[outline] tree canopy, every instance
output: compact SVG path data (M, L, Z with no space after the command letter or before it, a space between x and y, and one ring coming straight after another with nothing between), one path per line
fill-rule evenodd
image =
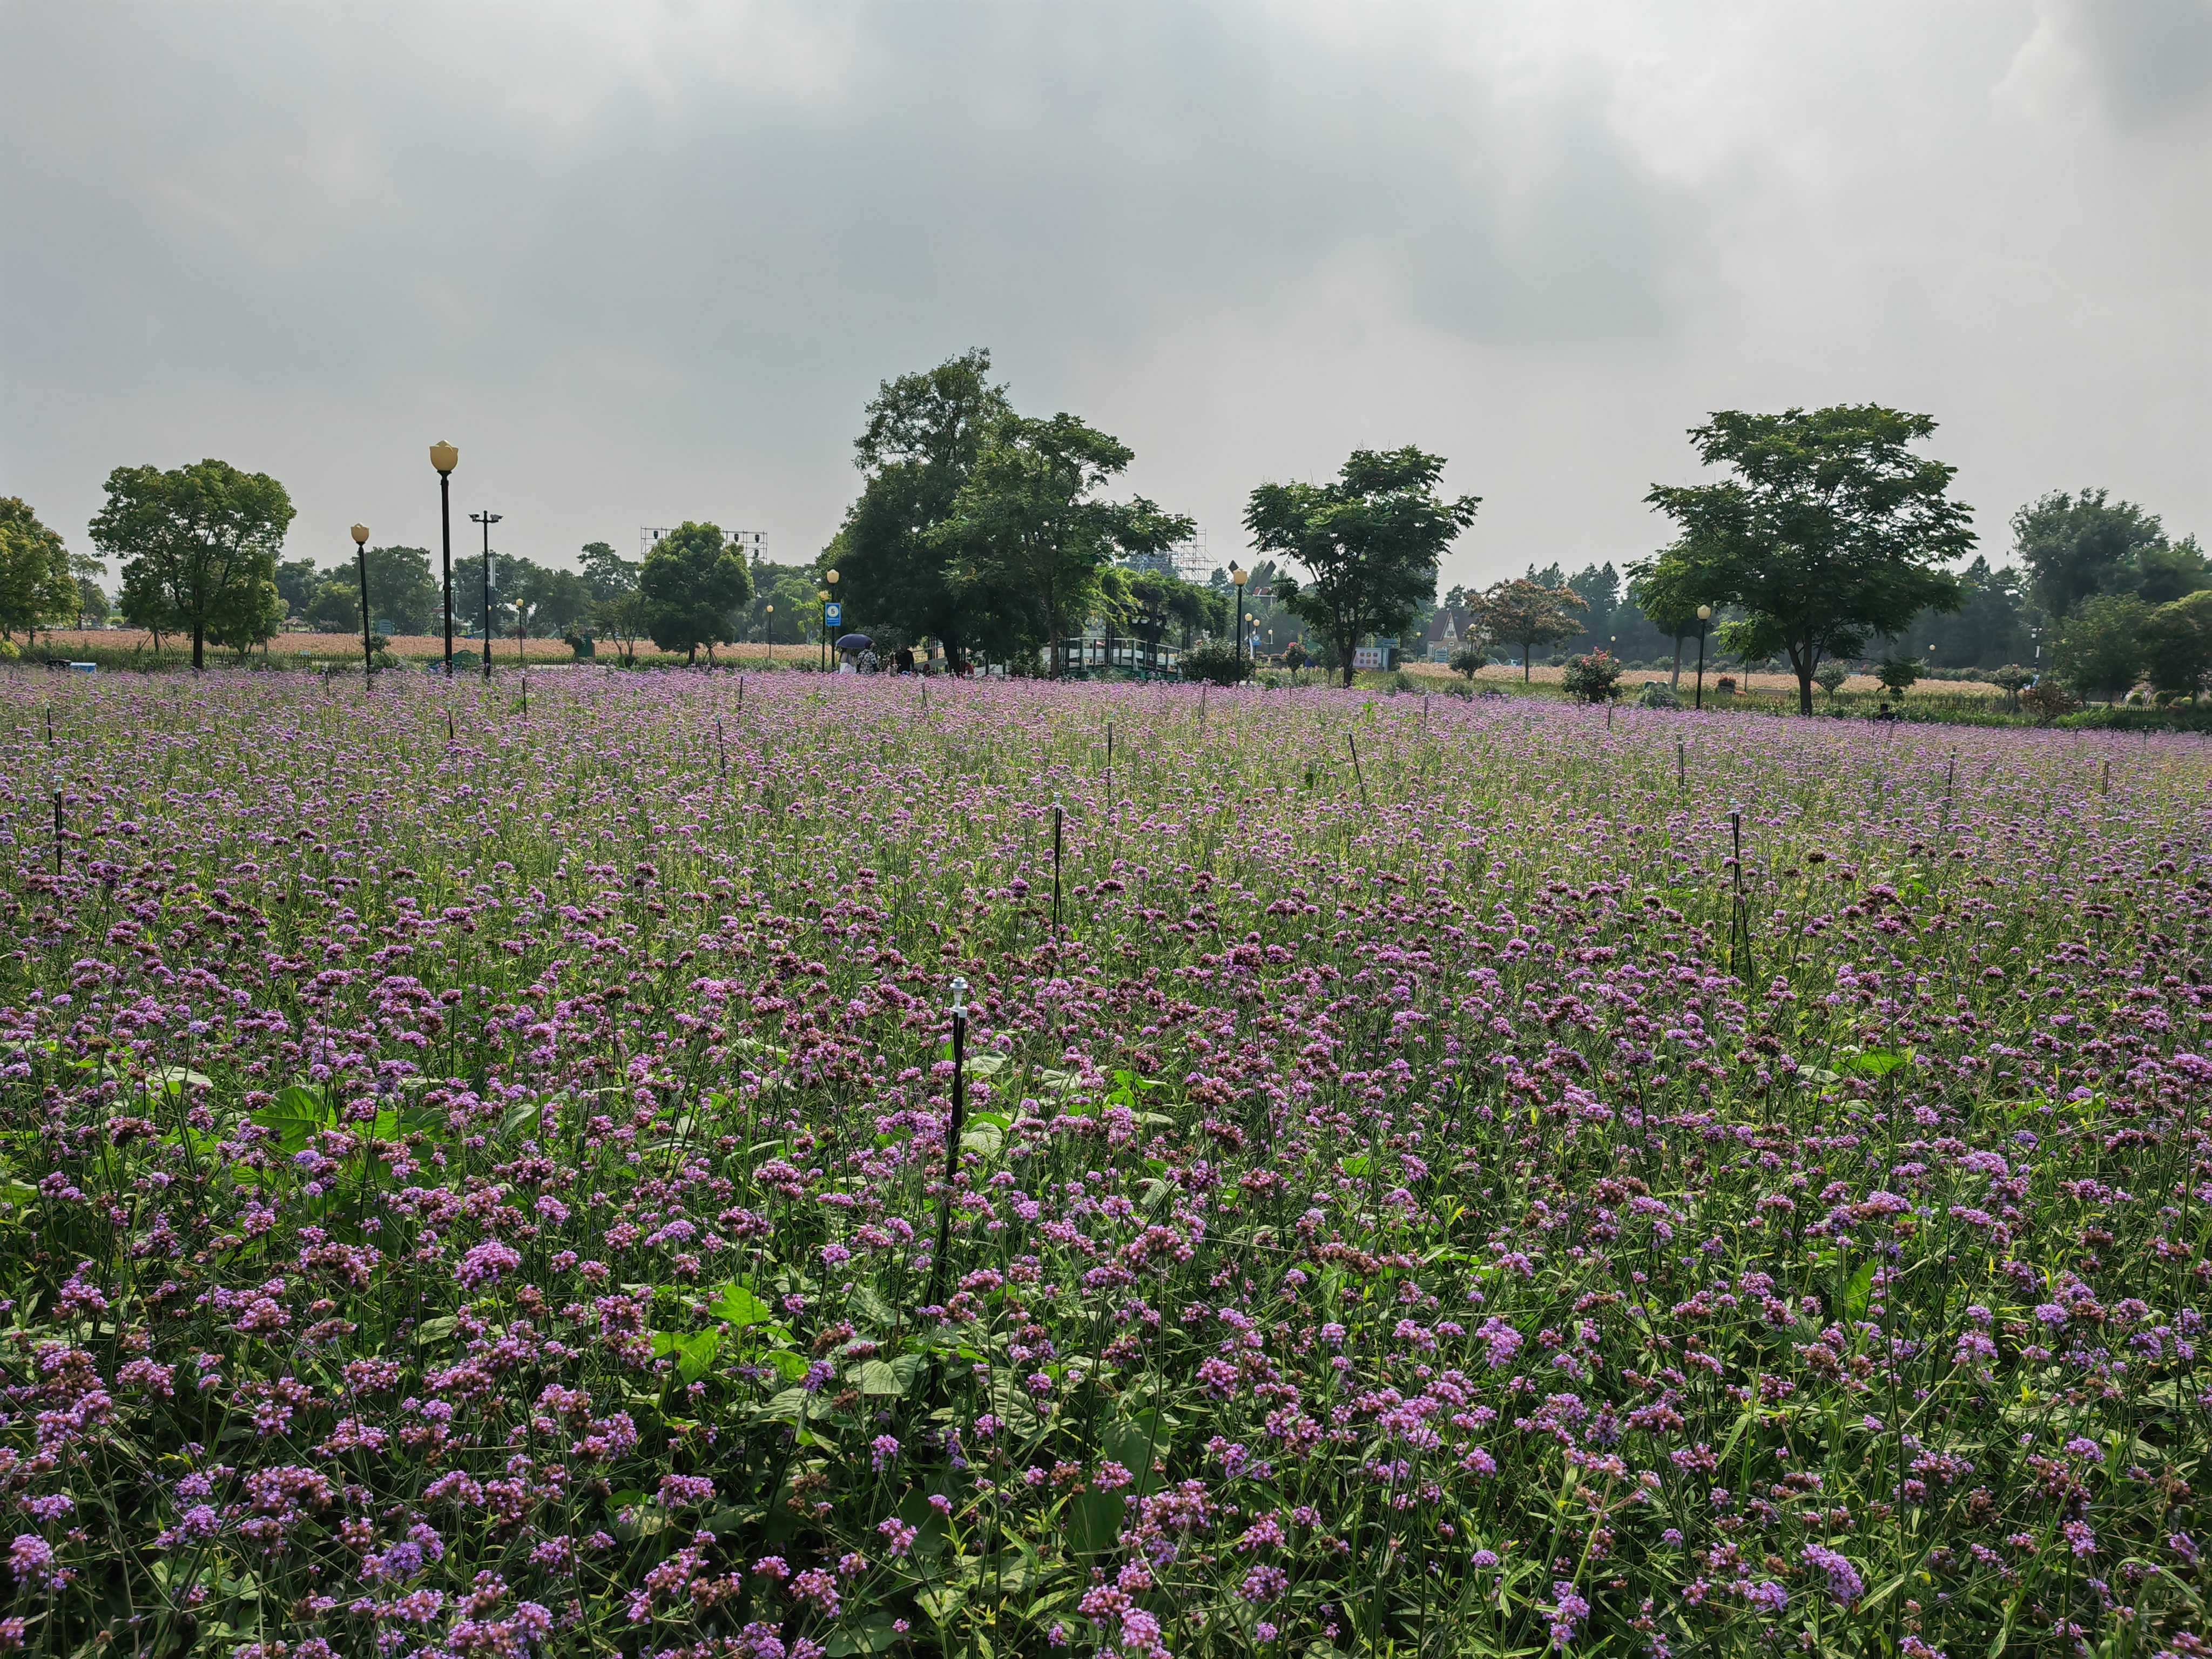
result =
M1243 521L1256 550L1285 555L1305 567L1309 578L1278 577L1274 590L1285 606L1332 642L1346 685L1351 684L1354 651L1361 637L1401 635L1434 599L1439 561L1452 540L1474 520L1480 497L1445 498L1436 490L1445 461L1408 445L1391 451L1354 450L1330 483L1267 483L1251 492Z
M2058 629L2053 653L2059 676L2086 696L2102 693L2113 702L2132 687L2143 665L2150 608L2132 592L2097 593L2078 603Z
M2112 501L2106 489L2084 489L2076 494L2053 490L2015 512L2011 521L2016 557L2028 573L2032 599L2055 619L2064 620L2080 603L2100 593L2130 593L2153 606L2212 586L2212 571L2193 537L2171 544L2158 516L2128 501Z
M643 624L656 645L665 650L684 649L691 659L703 644L712 661L714 646L734 639L734 614L751 598L751 581L747 562L716 525L687 521L653 544L640 568L637 592L642 605Z
M18 628L27 632L78 614L81 594L73 565L61 536L40 522L28 505L19 498L0 498L0 637L12 638Z
M1571 638L1583 629L1583 612L1589 608L1589 601L1573 588L1523 577L1500 582L1468 601L1474 625L1492 639L1521 645L1525 684L1530 677L1530 660L1535 645Z
M123 559L124 607L135 618L191 635L194 668L204 666L204 644L213 633L224 640L267 637L267 611L275 603L276 560L295 509L283 485L265 474L244 472L222 460L210 459L166 471L149 465L117 468L106 482L106 504L91 523L93 541L103 551Z
M1751 660L1785 655L1800 684L1801 714L1812 714L1814 676L1823 658L1859 654L1870 632L1896 632L1923 610L1950 611L1960 604L1960 582L1939 566L1966 555L1975 539L1967 507L1948 495L1954 467L1915 453L1909 446L1935 431L1933 418L1867 404L1765 415L1723 410L1689 434L1702 465L1730 468L1735 477L1711 484L1654 487L1645 499L1675 522L1678 538L1655 559L1632 568L1632 576L1670 599L1739 605L1745 615L1722 630L1729 649Z
M956 596L972 596L999 614L1009 650L1049 647L1057 674L1064 641L1097 609L1127 605L1127 577L1112 565L1114 556L1158 553L1192 534L1194 522L1140 496L1119 503L1101 499L1097 492L1128 465L1133 453L1119 441L1065 412L1043 419L1003 415L995 421L945 520L929 534L950 556L950 585Z

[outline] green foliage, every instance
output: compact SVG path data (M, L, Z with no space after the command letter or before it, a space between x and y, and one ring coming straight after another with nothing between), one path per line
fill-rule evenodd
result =
M274 637L281 629L289 612L273 580L266 580L232 587L226 602L210 617L205 636L209 643L230 649L241 661L252 648Z
M350 585L335 577L323 581L312 595L304 611L305 619L315 631L329 634L356 632L362 626L360 589L357 583Z
M2077 495L2052 491L2016 511L2012 520L2015 556L2028 571L2033 600L2056 619L2065 619L2083 602L2098 595L2129 595L2155 605L2212 586L2212 574L2193 538L2171 544L2159 518L2131 502L2111 501L2105 489L2084 489Z
M2204 589L2158 606L2144 622L2145 664L2154 686L2161 692L2197 696L2212 675L2212 589Z
M1576 590L1557 584L1543 582L1532 576L1499 582L1469 603L1479 625L1489 636L1521 646L1525 684L1528 681L1534 647L1573 637L1582 628L1581 616L1588 604Z
M1619 683L1623 671L1621 663L1608 653L1600 652L1577 656L1567 663L1561 681L1569 695L1592 702L1609 702L1619 695Z
M204 645L212 636L256 642L275 630L266 619L272 605L283 615L282 596L275 597L276 556L295 511L283 486L264 474L246 474L222 461L211 459L166 471L149 466L117 468L106 482L106 503L91 524L93 541L102 551L121 559L125 615L191 636L193 667L204 666Z
M290 615L306 616L321 586L327 581L338 579L335 574L326 576L319 571L313 559L281 560L276 565L274 579ZM350 568L351 561L346 561L344 568Z
M1833 660L1822 664L1814 675L1815 682L1830 696L1831 701L1849 678L1850 672L1847 665Z
M687 521L653 545L641 567L638 589L646 630L662 650L685 650L689 660L703 644L712 661L714 646L733 639L732 616L751 597L751 579L746 562L714 524Z
M1232 641L1224 640L1210 640L1181 653L1181 672L1186 680L1203 680L1219 685L1240 684L1251 678L1255 666L1249 657L1239 652Z
M1097 491L1127 467L1133 453L1117 440L1063 412L1046 420L1006 415L995 420L947 516L929 535L951 556L950 585L957 594L1002 617L1008 643L1024 652L1050 647L1057 672L1060 644L1102 607L1127 608L1129 592L1126 576L1111 564L1114 555L1158 553L1190 535L1194 525L1187 516L1166 513L1141 495L1121 504L1099 499Z
M77 617L80 627L104 622L111 613L111 605L106 592L89 577L79 576L73 579L77 596L76 604Z
M442 592L427 549L395 545L365 549L371 618L389 621L398 634L421 635L440 631L442 627ZM353 586L358 605L359 574L354 562L345 562L329 571L328 580Z
M1947 495L1954 468L1916 454L1907 446L1934 432L1932 418L1869 404L1762 415L1724 410L1690 434L1702 465L1729 467L1735 476L1716 484L1654 487L1646 499L1675 522L1680 534L1657 559L1632 568L1674 607L1688 599L1739 605L1746 615L1723 630L1728 647L1750 661L1785 655L1799 682L1801 714L1811 714L1814 672L1826 657L1856 655L1870 632L1896 632L1924 610L1953 611L1961 600L1960 582L1939 566L1965 555L1974 540L1968 508Z
M2102 694L2115 701L2134 685L2143 668L2149 607L2131 592L2100 593L2076 605L2060 629L2052 650L2057 672L2083 696Z
M1331 641L1346 686L1351 683L1354 650L1363 637L1400 635L1435 598L1437 572L1443 551L1475 516L1480 498L1468 495L1449 501L1436 492L1445 459L1409 446L1390 451L1354 450L1331 483L1263 484L1251 492L1243 521L1256 549L1287 556L1307 568L1307 580L1279 577L1274 586L1285 607Z
M75 618L79 601L78 584L62 538L40 522L26 502L19 498L0 498L0 637L11 638L15 631L34 632L37 628Z
M1922 677L1926 665L1916 659L1893 655L1885 659L1877 665L1875 677L1885 689L1895 696L1904 696Z
M580 551L581 578L591 600L596 604L635 592L638 587L640 564L622 558L611 544L594 542L584 544Z
M1471 681L1487 663L1489 656L1480 645L1469 641L1463 641L1451 653L1448 665L1452 671Z

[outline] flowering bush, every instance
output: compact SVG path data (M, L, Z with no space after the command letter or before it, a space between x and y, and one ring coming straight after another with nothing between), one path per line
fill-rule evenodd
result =
M1595 703L1608 701L1618 695L1618 684L1624 669L1620 661L1606 651L1600 651L1571 658L1562 673L1562 684L1571 695Z
M1838 724L1747 721L1687 752L1687 784L1577 707L1216 695L1208 710L1156 688L957 684L921 706L895 681L756 681L580 670L541 677L526 721L501 693L407 682L342 695L271 676L71 684L47 750L40 686L0 684L13 720L0 1047L2 1496L13 1511L0 1644L47 1651L429 1656L597 1652L804 1659L863 1653L1522 1651L1968 1653L2104 1643L2194 1652L2204 1428L2206 895L2198 760L2095 735L1960 730L1955 779ZM1316 715L1358 737L1370 806L1300 784ZM958 974L971 1011L957 1069L945 1006ZM70 757L55 872L51 753ZM1066 805L1055 924L1051 799ZM1096 737L1117 726L1111 800Z

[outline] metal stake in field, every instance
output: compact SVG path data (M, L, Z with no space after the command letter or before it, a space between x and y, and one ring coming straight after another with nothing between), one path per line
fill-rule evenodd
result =
M54 866L57 878L61 877L63 863L64 815L63 793L58 778L53 793L54 828Z
M1106 724L1105 774L1106 791L1109 828L1114 822L1115 809L1112 780L1113 773L1113 725L1110 720Z
M1678 737L1677 746L1678 774L1678 792L1686 788L1686 747L1683 740Z
M1054 802L1054 890L1052 923L1054 939L1057 940L1060 924L1061 900L1061 869L1064 808L1061 801L1056 798Z
M1734 890L1730 936L1730 969L1747 988L1753 972L1747 899L1744 890L1741 835L1741 809L1733 809L1730 813L1734 873ZM1738 970L1740 948L1741 968Z
M2109 797L2112 768L2110 760L2108 757L2103 763L2103 770L2101 793Z
M1354 736L1347 731L1347 743L1364 811L1369 809L1369 805L1358 759Z
M722 720L717 716L715 725L720 776L726 782L727 778L727 763Z
M967 1023L966 994L969 988L964 978L956 976L951 982L951 1045L953 1066L945 1183L939 1200L939 1224L932 1273L930 1301L934 1305L941 1301L940 1287L949 1256L951 1213L953 1203L953 1184L957 1176L964 1117L964 1042Z

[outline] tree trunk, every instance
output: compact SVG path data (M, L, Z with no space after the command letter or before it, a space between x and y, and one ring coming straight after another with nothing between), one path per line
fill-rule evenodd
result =
M1678 634L1674 636L1674 667L1670 684L1670 692L1678 693L1681 666L1682 647L1682 636Z
M204 669L204 632L202 625L196 622L192 629L192 665L196 672Z
M1808 668L1798 670L1797 676L1800 690L1800 715L1808 717L1814 714L1813 690L1814 670Z
M1533 653L1533 641L1523 641L1523 656L1524 685L1530 684L1531 666L1531 660Z

